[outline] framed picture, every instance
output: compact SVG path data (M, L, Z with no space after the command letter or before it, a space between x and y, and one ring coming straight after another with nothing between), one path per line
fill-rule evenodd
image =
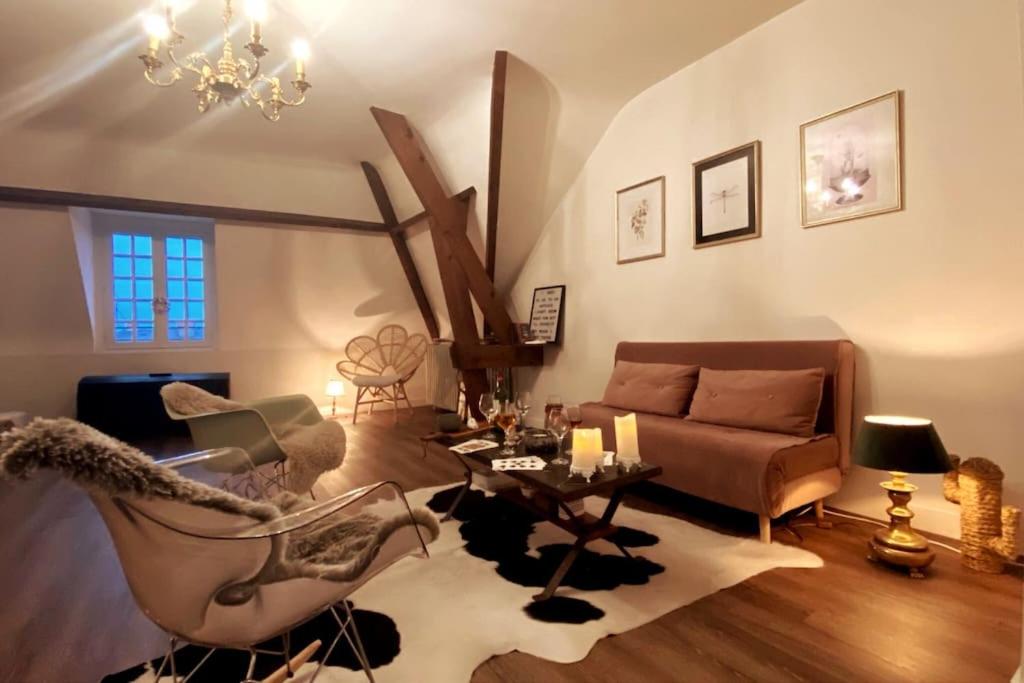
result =
M761 211L760 182L760 140L749 143L693 163L693 201L694 249L759 237L761 233L760 220Z
M898 90L802 124L800 128L801 162L801 221L804 228L888 212L902 210L901 146L901 96Z
M621 264L665 256L665 212L664 199L665 177L660 176L617 191L616 198L616 247L617 263Z
M562 324L562 308L565 292L565 285L559 285L538 288L534 290L530 316L529 329L532 340L554 343L559 343Z

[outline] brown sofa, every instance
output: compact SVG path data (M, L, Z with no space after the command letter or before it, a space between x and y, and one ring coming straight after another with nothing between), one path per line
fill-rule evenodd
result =
M718 370L796 370L822 367L825 372L820 405L812 436L798 436L709 424L673 416L637 412L640 457L663 467L664 473L657 481L681 491L759 515L762 541L770 542L770 520L790 510L813 502L820 521L822 513L821 500L838 490L849 465L851 441L854 370L854 345L847 340L830 341L619 343L615 356L616 362L661 363L698 366ZM614 416L636 412L593 402L582 405L584 425L602 428L605 443L615 448Z

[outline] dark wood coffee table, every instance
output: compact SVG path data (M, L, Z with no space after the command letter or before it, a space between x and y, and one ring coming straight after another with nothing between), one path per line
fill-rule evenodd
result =
M612 523L615 512L631 486L660 475L663 471L660 466L645 464L628 469L616 465L594 475L589 482L579 476L571 476L567 465L553 465L549 462L544 470L500 472L535 492L529 498L518 488L501 489L495 493L515 502L537 515L574 535L576 540L543 591L534 596L534 600L541 601L552 597L583 548L591 541L608 538L626 558L632 559L630 553L612 537L617 528ZM465 433L451 436L431 435L431 440L444 446L446 451L460 462L465 470L465 482L442 521L449 521L472 484L473 473L494 474L490 461L506 457L500 454L501 447L465 454L455 453L448 448L473 438L482 438L480 432L469 434ZM569 503L589 496L608 494L608 503L600 517L585 512L578 514L570 510ZM517 455L521 457L527 455L520 444ZM553 456L539 456L550 461Z

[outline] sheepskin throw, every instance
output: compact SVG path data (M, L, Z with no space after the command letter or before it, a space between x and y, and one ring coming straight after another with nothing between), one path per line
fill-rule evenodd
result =
M160 394L170 408L181 415L191 416L214 412L222 412L243 409L244 405L209 392L194 385L181 382L172 382L161 387Z
M310 490L320 475L341 466L345 454L346 436L343 426L335 421L321 420L315 424L279 423L267 423L287 459L288 465L287 488L293 492L302 493ZM186 416L242 410L257 410L240 403L228 400L187 383L175 382L163 386L159 392L171 410Z
M317 503L287 492L267 501L253 501L184 477L171 468L162 466L140 451L81 423L63 417L59 419L36 419L27 426L0 434L0 479L26 479L39 469L52 469L94 495L117 497L130 504L133 499L165 499L247 517L257 523L271 521ZM299 577L320 578L337 581L351 581L361 576L376 556L381 546L393 533L402 527L416 525L425 542L432 542L440 533L437 519L429 509L422 507L386 518L366 511L352 516L332 515L287 534L283 544L277 544L259 576L263 583Z

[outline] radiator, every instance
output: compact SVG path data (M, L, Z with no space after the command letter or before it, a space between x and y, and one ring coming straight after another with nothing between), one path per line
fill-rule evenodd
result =
M457 371L452 364L451 353L452 342L441 342L432 343L426 358L426 398L428 403L437 408L458 412L459 407L459 379Z

